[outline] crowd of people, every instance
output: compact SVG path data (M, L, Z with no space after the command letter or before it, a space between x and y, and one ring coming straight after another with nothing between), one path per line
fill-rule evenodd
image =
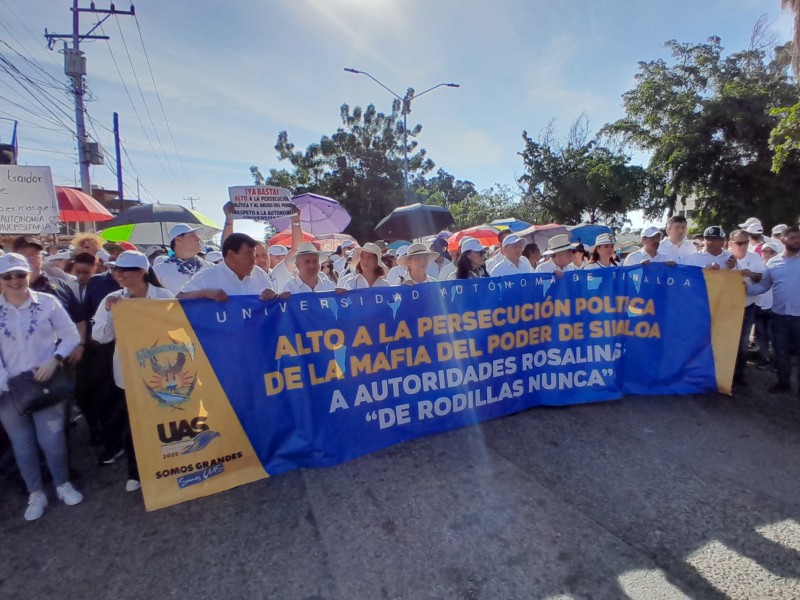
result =
M298 210L291 216L291 241L288 246L264 244L243 233L233 232L233 210L228 206L220 251L205 251L196 226L177 224L169 231L169 251L161 248L147 255L128 242L108 243L92 233L77 234L68 249L50 248L34 236L19 236L10 252L0 256L0 420L11 441L16 461L29 494L25 520L40 519L48 503L43 482L40 449L56 488L56 497L71 506L84 499L70 481L66 425L77 413L87 421L91 444L97 447L99 465L108 465L127 456L126 491L140 490L139 475L131 435L119 358L115 350L114 306L130 298L206 298L222 302L235 295L256 295L265 300L312 292L346 291L373 287L410 286L443 281L533 273L553 274L558 279L566 272L658 263L738 271L748 288L734 381L736 386L746 386L745 369L752 339L758 350L758 367L775 367L778 379L771 392L791 391L792 355L797 352L800 328L800 228L778 224L767 238L760 221L752 217L728 235L718 226L710 226L696 239L687 239L687 221L678 215L669 219L665 229L650 226L641 232L641 246L619 245L610 233L601 233L589 247L571 242L568 235L554 235L543 249L508 230L499 233L497 243L490 248L474 237L462 237L457 247L448 249L447 241L439 237L392 249L382 240L359 247L348 240L330 254L304 240ZM3 399L18 376L31 372L37 382L47 382L58 369L69 369L75 376L74 410L69 398L30 414L21 414Z

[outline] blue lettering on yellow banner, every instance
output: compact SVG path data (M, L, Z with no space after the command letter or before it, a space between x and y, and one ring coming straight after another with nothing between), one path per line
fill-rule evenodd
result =
M276 474L300 467L329 466L403 441L464 426L540 405L563 405L616 399L625 394L687 394L717 390L708 299L703 272L695 267L651 266L566 273L561 280L549 275L529 275L330 293L293 295L288 301L260 302L257 298L235 297L225 304L202 300L180 302L254 450L269 473Z

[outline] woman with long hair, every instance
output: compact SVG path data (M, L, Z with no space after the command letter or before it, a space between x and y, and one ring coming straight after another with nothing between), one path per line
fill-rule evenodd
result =
M587 264L582 268L585 270L590 270L610 267L619 266L615 251L615 243L611 234L604 233L597 236L595 243L592 249L592 255Z
M124 251L116 260L113 269L114 276L122 289L111 293L102 301L95 315L92 336L95 341L104 344L116 340L113 317L113 306L130 298L175 298L171 291L162 288L145 255L135 251ZM100 464L111 464L125 452L127 454L128 472L127 491L137 491L141 486L131 435L119 354L115 348L113 360L113 376L115 385L113 397L108 399L108 417L104 427L105 447L100 459Z
M81 502L84 497L71 485L65 431L67 398L29 414L20 414L10 396L9 388L15 386L14 379L32 371L34 382L49 382L62 362L81 342L78 330L59 301L54 296L29 290L31 267L21 254L9 253L0 257L0 419L10 439L17 464L29 494L29 502L23 518L29 521L40 519L48 503L43 484L39 454L41 449L56 488L56 497L71 506Z
M462 279L490 277L486 267L486 258L487 250L478 239L468 237L463 239L460 245L461 254L457 262L455 271L448 277L451 279Z

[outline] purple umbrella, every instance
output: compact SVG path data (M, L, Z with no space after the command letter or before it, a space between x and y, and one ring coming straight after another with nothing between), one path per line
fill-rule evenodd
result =
M343 231L351 221L351 217L347 212L336 200L311 193L307 193L293 197L292 201L300 210L300 220L302 229L307 232L316 235L339 233ZM280 231L289 227L291 216L272 220L272 225Z

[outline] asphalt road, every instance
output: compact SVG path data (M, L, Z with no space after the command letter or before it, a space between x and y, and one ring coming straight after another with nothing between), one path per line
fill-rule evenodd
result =
M293 472L171 508L146 514L139 494L124 492L125 464L97 468L80 426L74 440L75 462L86 501L77 507L51 504L42 520L28 524L22 520L26 496L12 465L0 471L0 599L167 598L385 599L626 598L654 600L680 598L800 598L800 396L766 394L773 375L752 370L749 392L732 398L717 396L628 397L621 401L556 409L536 409L462 430L405 443L334 468Z

